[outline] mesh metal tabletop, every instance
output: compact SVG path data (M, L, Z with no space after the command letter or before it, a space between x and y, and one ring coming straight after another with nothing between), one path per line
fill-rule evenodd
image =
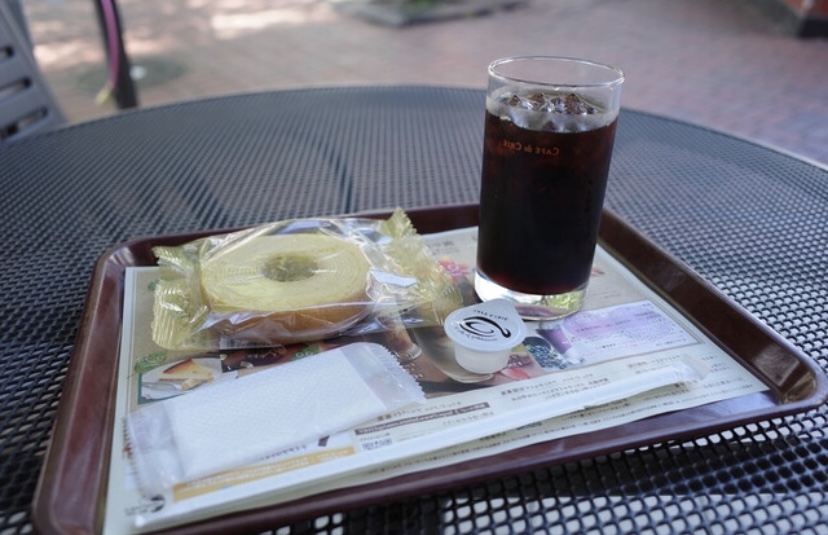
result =
M30 507L73 346L95 260L108 246L135 237L248 225L285 218L344 213L397 206L409 208L477 201L485 95L479 90L426 87L385 87L299 90L228 97L131 112L0 146L4 240L0 278L3 312L0 316L0 534L27 533L32 530ZM412 499L332 515L292 526L273 526L277 533L374 533L378 532L513 533L542 530L554 533L825 533L828 528L828 416L823 409L742 427L687 442L670 442L528 472L474 486L463 486ZM828 169L719 133L625 109L620 119L607 200L609 206L825 368L828 363Z

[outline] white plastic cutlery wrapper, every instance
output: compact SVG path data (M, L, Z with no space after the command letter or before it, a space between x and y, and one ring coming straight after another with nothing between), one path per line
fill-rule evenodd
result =
M308 443L407 405L426 400L418 384L382 345L366 343L355 343L255 373L233 381L217 383L201 390L144 407L130 414L126 420L127 436L132 458L142 489L149 493L157 493L180 483L257 461L287 448Z

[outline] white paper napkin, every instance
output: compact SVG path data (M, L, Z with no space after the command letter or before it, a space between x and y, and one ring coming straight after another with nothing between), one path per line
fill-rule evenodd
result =
M308 443L411 403L426 401L421 389L383 346L367 343L356 343L252 374L237 380L214 384L186 395L155 403L132 413L125 420L131 456L144 492L154 493L181 483L254 462L293 446Z

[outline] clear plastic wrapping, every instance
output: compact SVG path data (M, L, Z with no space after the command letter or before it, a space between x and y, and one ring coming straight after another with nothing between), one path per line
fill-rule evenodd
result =
M152 327L154 342L166 349L214 349L282 345L326 339L352 331L363 333L386 329L402 321L406 324L439 324L445 316L461 304L461 298L449 275L432 256L405 213L398 208L388 220L360 218L321 218L288 220L254 227L243 231L206 237L177 247L157 247L153 249L163 270L155 290L154 316Z

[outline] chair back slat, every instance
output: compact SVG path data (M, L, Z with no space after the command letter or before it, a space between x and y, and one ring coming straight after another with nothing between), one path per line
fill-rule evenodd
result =
M42 131L62 123L64 119L54 98L31 52L29 44L7 5L0 0L0 143L26 135Z

